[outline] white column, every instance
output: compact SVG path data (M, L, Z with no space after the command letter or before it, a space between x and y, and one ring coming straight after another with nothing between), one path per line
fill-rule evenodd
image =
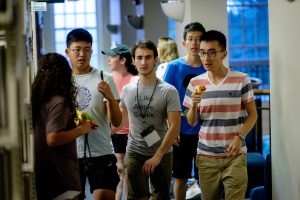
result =
M300 66L299 62L300 50L300 22L299 24L300 15L299 11L300 7L300 1L290 2L286 0L269 1L269 23L270 45L270 77L271 99L271 148L272 156L273 200L289 199L293 200L300 199L300 175L299 171L300 167L299 151L300 132L299 125L300 105L299 101L300 97L299 87L300 83Z
M185 49L182 47L181 43L183 40L183 34L184 26L189 23L198 21L204 26L206 30L212 30L212 29L220 31L225 34L228 39L228 25L227 4L227 0L185 0L185 12L183 22L176 22L176 40L179 48L179 52L181 56L185 55L186 53Z

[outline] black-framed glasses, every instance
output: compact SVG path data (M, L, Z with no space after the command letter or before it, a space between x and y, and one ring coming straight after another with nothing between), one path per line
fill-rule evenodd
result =
M76 55L79 55L81 51L82 52L85 54L90 54L94 51L93 50L89 48L85 48L81 49L79 48L76 48L72 49L68 49L71 51Z
M198 42L196 43L200 42L200 36L195 36L197 37L188 37L186 40L186 42L190 43L194 42Z
M225 50L220 50L216 51L218 50L214 50L204 51L200 50L198 53L198 54L200 57L201 58L205 58L207 56L211 58L214 58L218 52L222 52Z

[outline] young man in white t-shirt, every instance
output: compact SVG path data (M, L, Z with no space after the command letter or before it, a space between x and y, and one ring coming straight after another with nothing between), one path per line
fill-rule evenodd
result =
M113 151L113 147L111 143L111 132L110 123L114 126L119 126L122 120L122 116L118 104L119 95L112 77L109 73L101 71L90 65L90 61L93 50L92 49L92 36L87 30L80 28L72 30L68 33L66 41L67 48L65 51L69 59L72 66L74 80L77 87L77 98L79 110L83 112L87 112L93 119L98 128L88 133L88 137L81 137L77 138L77 152L79 160L82 186L83 188L82 193L79 199L84 199L84 196L86 179L87 177L90 185L90 191L93 195L95 200L108 199L115 200L115 194L117 185L119 181L119 177L117 173L116 158ZM93 163L93 167L88 170L90 171L85 171L85 161L87 160Z

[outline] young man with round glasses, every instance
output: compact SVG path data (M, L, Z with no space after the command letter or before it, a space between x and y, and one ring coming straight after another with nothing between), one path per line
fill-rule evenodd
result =
M198 184L196 184L187 191L187 180L192 177L192 168L194 168L194 174L197 178L198 171L194 163L196 155L196 150L198 139L198 133L200 126L200 122L194 127L190 126L187 121L186 116L187 109L183 105L182 107L180 133L177 142L174 146L173 157L174 155L173 170L173 176L175 179L173 191L176 200L183 200L192 198L201 193ZM205 33L205 29L201 23L197 22L193 22L186 25L184 29L182 45L186 48L187 54L185 56L172 61L168 65L164 77L164 81L174 86L177 90L179 92L181 105L182 104L187 86L191 78L192 78L205 72L198 54L200 38L203 33Z
M95 200L108 199L115 200L115 194L117 185L119 181L116 164L117 160L114 154L111 139L111 132L110 123L114 126L119 126L121 122L122 118L118 103L119 95L112 76L106 72L102 72L90 65L90 61L92 52L92 35L85 29L79 28L73 30L68 33L66 41L67 48L65 51L70 60L72 66L73 74L77 88L77 98L79 111L88 113L93 119L98 128L88 133L88 137L79 137L77 140L77 153L79 158L81 182L83 190L79 200L84 199L85 184L87 177L90 185L90 191L93 195ZM87 172L85 162L94 164Z
M211 30L205 33L201 36L199 54L205 69L208 72L191 79L187 89L183 104L189 109L187 116L189 124L193 126L197 124L199 120L199 116L202 123L199 133L199 138L197 150L197 165L199 170L200 184L202 191L202 199L209 200L221 199L224 192L226 199L244 199L245 194L247 187L246 147L245 142L245 137L255 124L257 118L257 114L250 80L247 74L231 70L222 63L227 55L226 46L226 38L224 34L218 31ZM200 95L196 89L200 85L205 86L206 90Z

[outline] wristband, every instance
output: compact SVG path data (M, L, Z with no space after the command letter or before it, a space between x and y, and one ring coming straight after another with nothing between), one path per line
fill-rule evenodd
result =
M247 136L240 131L239 130L236 134L244 141L245 141L246 137Z

